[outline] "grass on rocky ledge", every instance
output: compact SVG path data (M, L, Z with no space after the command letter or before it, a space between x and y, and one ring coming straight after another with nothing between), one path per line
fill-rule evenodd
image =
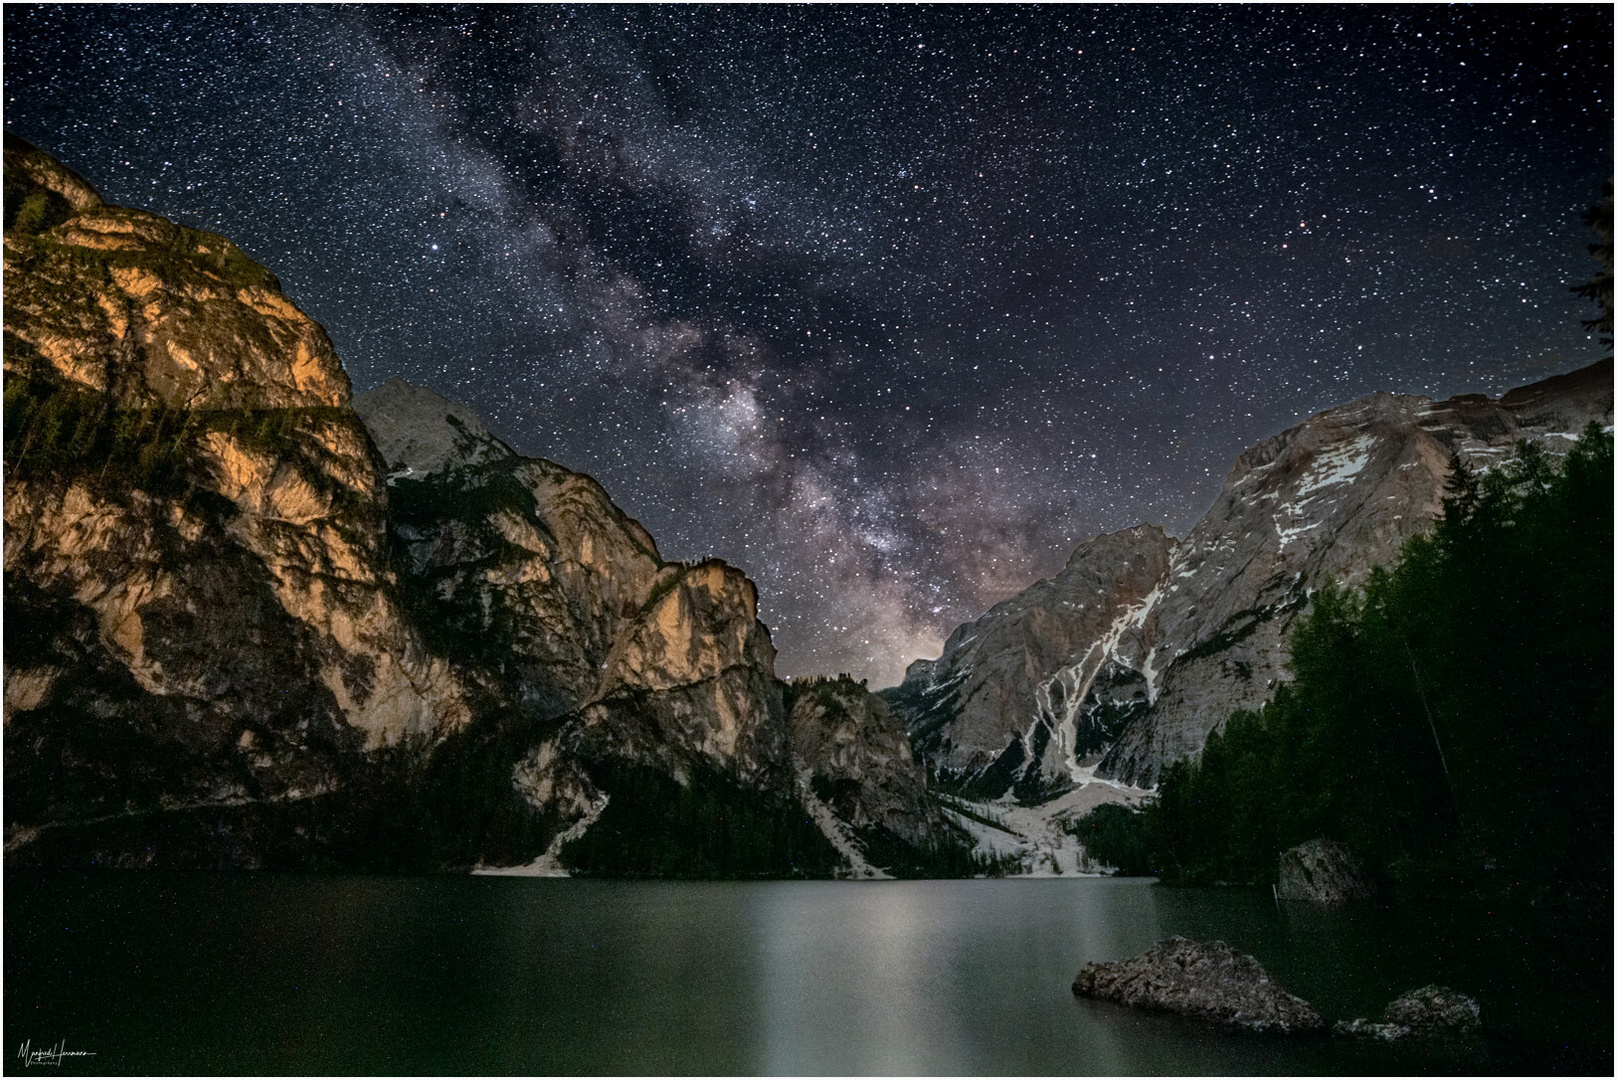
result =
M136 490L158 498L207 497L213 486L200 469L199 441L210 432L225 432L244 447L271 458L302 462L325 453L313 433L326 424L353 425L359 422L349 410L332 406L250 409L121 408L110 395L69 384L7 373L4 388L4 463L9 475L21 479L84 483L99 497L121 502ZM334 481L321 469L299 468L300 475L333 501L333 517L345 521L367 517L362 506L352 505L354 494ZM4 348L22 350L28 346L7 332Z

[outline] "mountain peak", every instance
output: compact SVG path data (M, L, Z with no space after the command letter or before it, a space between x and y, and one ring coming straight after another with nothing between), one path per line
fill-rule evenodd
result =
M1374 566L1386 563L1439 513L1450 460L1455 453L1483 472L1510 458L1518 439L1534 438L1551 454L1564 453L1589 421L1610 425L1613 365L1608 360L1511 391L1500 398L1465 393L1443 401L1382 391L1327 409L1249 448L1237 458L1215 503L1182 541L1172 541L1153 525L1095 537L1079 545L1058 576L1034 584L951 634L940 659L912 664L901 687L886 692L931 768L986 794L1045 795L1066 776L1081 783L1085 770L1138 785L1154 783L1164 764L1199 752L1209 733L1235 709L1257 707L1288 674L1290 628L1312 592L1327 582L1355 586Z
M4 167L7 178L15 182L22 179L62 198L74 212L82 212L102 207L103 200L90 184L79 175L21 136L9 131L4 134Z
M472 410L427 388L413 386L403 379L395 376L379 386L354 397L353 404L391 470L411 476L431 475L462 466L480 464L515 456L512 450L488 430Z
M283 294L275 277L223 236L180 225L147 211L107 205L83 179L26 140L7 134L4 148L5 222L5 367L8 374L106 395L118 408L208 410L344 407L351 387L325 332Z

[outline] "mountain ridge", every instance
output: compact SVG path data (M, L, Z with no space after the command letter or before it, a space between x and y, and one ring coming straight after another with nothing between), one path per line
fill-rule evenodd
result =
M928 784L1051 811L1017 818L1022 868L1094 869L1062 824L1096 801L1139 799L1165 763L1193 753L1232 708L1249 707L1285 676L1285 635L1319 582L1355 582L1436 513L1451 453L1486 471L1524 434L1557 448L1584 422L1611 423L1611 361L1490 397L1374 394L1315 415L1242 453L1212 507L1182 540L1150 524L1086 539L1056 573L952 632L939 659L914 663L902 684L876 695L848 679L780 681L754 583L724 561L666 562L650 534L590 476L512 451L467 407L396 378L357 396L323 329L281 293L276 277L223 238L103 201L86 182L29 143L8 136L5 147L5 587L6 865L251 866L517 870L649 876L814 876L981 872L966 833L1003 866L960 802L936 800Z
M1035 585L953 632L939 658L913 663L900 686L881 691L904 717L930 768L989 797L1039 798L1092 776L1148 787L1166 763L1196 753L1209 733L1234 709L1256 707L1286 675L1285 639L1312 590L1326 580L1350 586L1396 555L1403 542L1425 528L1438 512L1452 454L1485 472L1510 454L1518 437L1538 440L1554 453L1567 449L1587 422L1611 425L1612 371L1610 358L1492 397L1467 393L1442 400L1379 391L1320 412L1250 447L1236 458L1214 503L1183 539L1154 541L1115 558L1168 556L1148 595L1108 637L1098 629L1071 649L1056 636L1018 647L1008 670L981 675L975 636L1013 619L1026 624L1031 610L1049 617L1076 597L1045 597L1062 575ZM1107 746L1100 760L1087 759L1068 732L1080 716ZM950 694L965 679L976 680L976 699ZM1139 534L1127 530L1078 545L1072 559L1100 540ZM1030 659L1042 650L1063 655L1059 661ZM1034 765L1043 785L1024 782ZM986 712L978 703L986 695L997 702ZM962 737L972 750L962 758Z
M866 874L960 855L961 840L930 801L901 725L861 687L841 694L866 736L847 747L830 708L789 717L753 582L723 562L667 563L650 535L591 478L507 447L467 408L396 379L356 397L325 332L280 292L275 277L226 240L141 211L106 205L87 183L29 143L8 136L5 148L6 591L6 864L433 868L555 863L588 873L720 876ZM840 796L806 805L817 780Z

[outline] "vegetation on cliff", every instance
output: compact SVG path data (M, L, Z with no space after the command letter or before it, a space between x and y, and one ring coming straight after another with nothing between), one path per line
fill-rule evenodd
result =
M675 878L828 877L838 867L838 854L806 814L793 804L750 789L713 768L694 767L683 784L662 770L616 756L595 759L588 764L592 779L612 797L598 820L580 837L563 846L562 861L576 874L587 876Z
M1313 836L1335 838L1359 853L1394 891L1459 887L1531 897L1608 896L1612 872L1612 437L1592 424L1559 467L1533 443L1521 443L1514 460L1480 477L1456 459L1441 518L1431 534L1409 541L1395 566L1376 570L1360 592L1326 588L1316 594L1292 641L1293 681L1260 710L1237 712L1209 739L1199 759L1176 763L1164 773L1157 800L1129 822L1093 821L1093 854L1183 883L1263 883L1273 880L1278 853Z

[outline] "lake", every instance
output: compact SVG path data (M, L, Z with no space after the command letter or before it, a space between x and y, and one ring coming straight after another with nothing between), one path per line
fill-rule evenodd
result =
M854 882L635 882L521 878L126 872L42 876L5 874L5 1020L9 1073L38 1072L14 1056L21 1044L94 1052L94 1057L64 1059L58 1071L108 1073L1288 1074L1611 1071L1611 937L1555 953L1532 933L1492 933L1484 915L1321 912L1244 891L1159 888L1141 879ZM1290 1038L1230 1034L1189 1020L1074 998L1069 984L1084 961L1131 956L1170 934L1222 939L1259 957L1276 979L1333 1019L1377 1015L1391 997L1427 982L1443 982L1478 996L1490 1031L1490 1058L1456 1065L1324 1037Z

